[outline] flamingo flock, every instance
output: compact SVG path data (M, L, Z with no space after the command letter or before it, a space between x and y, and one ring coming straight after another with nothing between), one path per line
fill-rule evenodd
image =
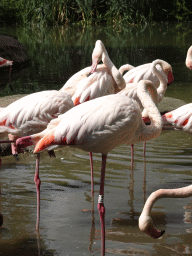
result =
M2 140L1 142L11 143L12 147L12 153L18 160L18 151L28 146L34 146L34 153L37 154L36 168L34 180L36 185L37 195L37 218L36 229L39 230L40 208L40 182L39 171L40 153L46 150L50 156L54 156L54 148L69 146L72 148L78 148L90 153L91 173L91 185L93 194L93 166L92 153L100 153L102 157L101 169L100 190L98 201L98 209L100 217L101 227L101 253L105 256L105 220L104 189L107 155L110 151L118 146L125 144L132 146L132 163L133 161L133 144L141 141L146 142L161 135L162 129L179 129L191 133L192 116L192 104L188 104L177 109L167 113L162 116L158 109L158 104L164 96L168 85L174 81L173 72L171 65L165 61L158 59L146 64L137 67L127 64L117 69L111 60L103 43L101 40L97 40L92 55L92 66L85 68L72 76L59 91L53 90L34 93L26 96L14 102L0 111L0 138L3 139L7 134L9 141ZM153 238L158 238L162 236L165 231L159 231L155 229L150 215L152 207L155 201L163 197L188 197L192 195L192 186L173 190L158 190L151 195L146 202L139 220L139 228ZM187 51L186 66L192 70L192 47ZM8 65L12 65L11 61ZM127 71L125 75L122 74Z

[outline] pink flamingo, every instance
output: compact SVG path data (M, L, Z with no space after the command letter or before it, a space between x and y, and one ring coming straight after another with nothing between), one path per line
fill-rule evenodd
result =
M129 71L123 76L125 80L126 84L129 83L136 83L140 81L141 80L148 80L152 81L155 86L158 87L160 83L159 80L159 79L153 69L153 64L155 61L151 62L153 63L149 63L138 66L129 70L130 68L128 65L128 69ZM161 60L161 64L157 63L156 69L161 73L161 75L165 80L167 84L167 85L171 84L174 80L172 68L170 64L163 60ZM157 62L159 61L157 60L156 60Z
M40 133L18 139L16 144L21 147L25 147L31 145L35 145L34 153L39 153L46 149L53 149L59 146L69 146L79 148L85 151L98 153L102 154L101 178L100 185L100 193L98 201L98 208L100 216L102 240L102 255L105 255L105 227L104 218L105 214L104 199L104 187L106 160L108 152L118 146L124 144L132 144L139 141L145 141L159 136L162 130L162 119L160 114L150 95L150 88L154 85L149 81L140 81L138 87L138 95L151 120L151 124L147 127L143 121L140 108L136 101L126 96L117 94L105 96L86 102L73 108L56 119L51 121L45 130Z
M152 193L148 198L145 204L142 212L139 218L139 226L140 230L146 233L152 237L157 239L163 235L165 231L160 231L155 229L153 223L151 216L151 212L153 205L158 199L163 198L184 198L192 196L192 185L189 186L175 189L160 189Z
M13 61L10 61L5 59L1 57L0 58L0 67L11 66L13 65Z
M82 70L78 72L70 78L60 90L66 92L71 96L74 103L76 105L95 98L110 94L116 93L125 87L125 82L122 76L110 59L106 49L102 41L98 39L95 44L95 47L92 54L92 67L87 67ZM102 60L103 64L97 65Z
M168 130L181 130L183 131L191 134L192 132L192 103L191 103L184 105L172 111L168 112L163 115L162 114L163 124L163 129Z
M152 94L156 104L157 104L162 100L167 89L167 79L164 72L161 71L164 70L169 70L167 72L172 79L172 80L169 81L173 81L172 68L171 67L168 63L162 60L158 59L151 63L140 66L136 68L137 72L132 73L132 75L135 73L136 77L135 78L136 81L140 79L141 79L147 75L147 76L157 88L157 98L156 95L156 91L151 92L151 95ZM143 107L137 95L137 90L138 82L134 82L130 83L126 82L126 88L120 91L119 94L127 95L127 96L136 100L139 102L141 108L144 108ZM146 110L145 108L142 114L144 118L145 122L148 121L148 115ZM131 157L132 167L133 165L134 145L131 145ZM144 154L145 156L145 152L146 144L144 141ZM139 75L139 71L142 71L140 77ZM132 70L130 71L134 71L134 67ZM121 68L123 71L123 66ZM128 64L127 68L129 68ZM126 64L125 67L126 68Z
M185 63L188 68L192 70L192 46L190 46L187 52L186 60Z

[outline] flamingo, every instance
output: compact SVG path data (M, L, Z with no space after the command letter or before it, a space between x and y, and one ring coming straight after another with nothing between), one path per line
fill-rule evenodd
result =
M140 81L141 80L146 80L144 79L151 80L156 87L158 87L160 82L159 83L159 79L157 76L154 72L153 68L153 64L155 61L151 62L153 63L149 63L138 66L134 68L130 68L129 65L127 69L130 70L123 76L125 80L126 84L129 83L136 83ZM165 79L167 84L171 84L174 80L173 72L172 68L170 64L163 60L161 60L161 64L157 63L157 69L161 74L161 76ZM158 58L156 61L158 62Z
M192 70L192 46L190 46L187 52L186 60L185 63L188 68Z
M10 61L5 59L1 57L0 58L0 67L11 66L13 65L13 61Z
M110 94L116 93L125 87L125 82L122 76L110 59L106 49L102 41L98 39L95 44L95 47L92 54L92 67L87 67L82 70L78 72L70 78L60 90L66 92L71 96L74 103L76 105L95 98ZM97 65L102 60L103 64Z
M35 145L34 153L40 154L39 153L46 149L53 149L59 146L69 146L78 148L90 152L101 153L102 157L100 191L98 202L98 208L100 216L101 225L102 247L102 255L105 255L105 227L104 218L105 214L104 199L104 186L106 162L108 152L118 146L126 143L128 144L132 144L136 142L149 140L160 135L162 130L162 118L157 108L150 95L150 88L154 85L149 81L141 80L138 85L138 95L151 120L151 124L148 126L143 122L140 108L137 102L124 95L117 94L104 96L81 104L70 110L56 119L51 121L45 130L40 133L20 138L16 141L16 145L20 147L25 147L31 145Z
M144 71L147 73L141 72L140 78L138 74L135 78L136 81L140 79L144 76L148 75L150 81L151 80L156 87L158 83L157 92L158 98L156 98L156 92L154 92L154 88L152 94L156 104L158 104L162 99L167 89L167 80L165 76L165 73L161 71L164 70L170 70L166 72L170 73L168 74L172 74L172 69L170 65L166 62L160 59L156 59L158 60L155 60L151 63L140 66L136 68L131 69L132 72L134 69L138 69L136 73L140 70L140 71ZM137 95L137 90L138 82L134 82L132 83L126 83L126 88L120 91L119 94L127 95L127 96L132 98L138 101L142 109L142 105ZM142 114L143 118L144 116L144 121L147 122L148 120L147 115L148 117L147 111L145 108ZM133 156L134 148L132 144L131 147L131 157L132 167L133 165ZM172 78L169 82L174 80L173 79L173 74L168 76ZM145 150L146 144L144 141L144 156L145 154ZM133 71L132 75L135 73ZM157 84L157 80L158 78L158 82Z
M188 103L176 109L166 113L163 116L162 114L163 124L163 128L166 130L181 130L190 134L192 134L192 103Z
M184 198L192 196L192 185L190 185L185 187L173 189L161 189L157 190L150 195L147 200L145 204L142 212L139 218L139 226L140 230L146 233L151 236L151 237L156 239L160 237L164 234L165 231L164 230L160 231L155 229L153 223L151 216L151 212L153 205L158 199L163 198Z

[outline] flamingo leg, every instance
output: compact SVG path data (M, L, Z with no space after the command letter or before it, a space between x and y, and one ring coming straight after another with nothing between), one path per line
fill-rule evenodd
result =
M102 244L101 248L102 256L106 255L105 254L105 215L104 198L104 189L105 173L106 163L107 155L102 155L102 162L101 173L100 188L100 192L98 200L98 205L97 207L100 215L101 229L101 238Z
M36 169L34 179L35 185L36 183L37 199L37 215L36 226L36 230L39 230L40 214L40 189L41 181L39 177L39 167L40 157L40 153L37 153L36 165Z
M92 199L94 195L94 184L93 169L93 165L92 152L89 152L90 160L91 174L91 189Z
M131 144L131 169L133 169L134 159L134 144Z
M145 157L146 147L146 141L144 141L143 146L143 157Z

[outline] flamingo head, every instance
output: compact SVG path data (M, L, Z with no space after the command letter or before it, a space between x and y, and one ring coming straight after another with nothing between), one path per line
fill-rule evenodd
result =
M6 66L10 66L13 65L13 61L10 61L0 57L0 67Z
M168 80L167 85L169 85L174 82L173 70L172 69L171 65L165 61L163 61L162 67L164 72L166 75Z
M165 232L164 230L160 231L154 228L153 222L151 216L150 216L144 212L142 212L141 216L140 214L139 223L139 227L142 232L144 232L153 238L156 239L160 238Z
M95 44L95 47L92 54L92 62L91 71L89 72L94 73L96 71L98 63L102 60L103 54L103 53L105 49L104 45L101 40L97 40Z

